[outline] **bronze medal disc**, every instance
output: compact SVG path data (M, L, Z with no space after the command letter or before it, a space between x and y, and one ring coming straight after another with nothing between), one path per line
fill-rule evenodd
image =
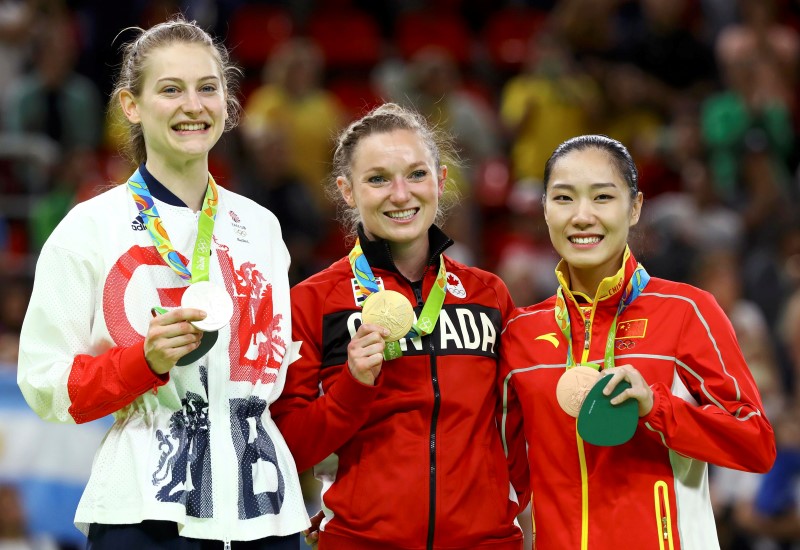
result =
M598 370L585 366L579 365L568 369L561 375L556 388L556 397L559 404L564 411L571 416L577 418L582 404L590 390L600 376Z
M387 328L391 333L385 337L386 341L391 342L399 340L405 336L411 328L414 320L414 310L407 298L398 292L390 290L382 290L369 295L364 302L362 308L362 323L375 324Z

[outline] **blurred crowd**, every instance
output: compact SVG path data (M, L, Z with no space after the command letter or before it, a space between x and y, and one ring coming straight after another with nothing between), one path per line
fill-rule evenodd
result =
M323 191L335 134L353 118L386 99L414 107L455 138L460 154L449 166L460 198L444 228L457 242L452 255L458 260L499 273L519 306L534 303L554 293L556 262L541 213L543 164L557 144L574 135L601 132L627 144L637 163L646 205L631 248L652 275L688 282L712 292L731 320L776 431L780 456L773 471L763 476L713 468L711 486L722 548L763 550L800 547L800 146L800 0L308 0L260 2L241 0L136 0L119 4L100 0L0 0L0 368L15 369L18 333L27 303L37 254L50 232L72 205L126 179L133 169L117 152L120 124L105 112L111 77L129 26L149 26L180 11L212 32L229 47L241 70L242 123L212 151L211 170L217 182L257 201L277 214L292 257L291 282L298 282L346 253L335 210ZM10 479L0 486L0 548L23 548L29 533Z

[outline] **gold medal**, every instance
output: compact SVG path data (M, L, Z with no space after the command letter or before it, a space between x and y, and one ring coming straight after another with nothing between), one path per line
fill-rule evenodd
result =
M413 325L414 313L412 305L405 296L398 292L390 290L382 290L369 295L364 302L362 308L362 323L375 324L388 329L391 333L384 339L389 342L393 342L405 337Z
M582 404L586 396L600 376L598 370L587 366L579 365L568 369L561 375L556 388L556 397L559 404L564 411L571 416L577 418Z

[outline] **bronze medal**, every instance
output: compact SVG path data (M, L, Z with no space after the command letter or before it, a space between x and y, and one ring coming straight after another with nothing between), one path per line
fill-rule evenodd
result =
M382 290L369 295L364 302L362 308L362 322L381 326L387 328L391 333L384 339L389 342L393 342L405 337L411 328L414 320L414 310L407 298L398 292L390 290Z
M556 389L556 397L559 404L564 411L571 416L577 418L582 404L586 396L600 376L598 370L587 366L579 365L568 369L560 376Z

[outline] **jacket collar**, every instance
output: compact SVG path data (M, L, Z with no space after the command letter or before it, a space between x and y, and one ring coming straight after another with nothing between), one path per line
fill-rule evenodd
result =
M374 269L380 269L393 272L402 276L396 266L392 257L388 241L381 239L370 240L365 233L362 224L358 223L357 232L360 244L370 266ZM428 231L428 236L431 254L427 264L438 267L439 257L444 251L454 243L437 225L431 225Z
M181 207L187 207L187 205L160 182L146 169L144 161L139 165L139 172L146 184L151 196L169 205Z
M626 245L621 267L614 275L604 278L599 285L594 298L578 292L573 293L569 287L569 276L566 262L562 259L556 268L556 275L565 297L571 300L577 305L590 305L600 307L617 307L624 291L639 263Z

